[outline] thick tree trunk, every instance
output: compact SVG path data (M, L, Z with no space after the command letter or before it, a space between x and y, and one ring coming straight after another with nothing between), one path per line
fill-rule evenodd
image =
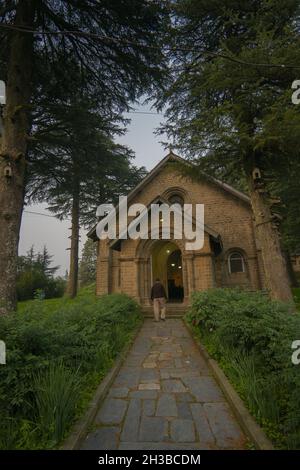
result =
M23 204L24 188L25 158L27 150L27 138L30 127L30 121L28 115L31 92L31 84L33 49L33 38L31 34L15 31L7 33L11 35L7 81L7 100L4 112L4 127L0 157L0 315L16 309L16 280L19 234ZM17 6L14 24L20 26L32 28L35 14L35 0L19 1Z
M78 282L78 274L79 236L79 218L80 210L79 206L80 202L79 195L79 184L76 180L74 187L72 209L72 217L71 238L70 261L70 267L68 283L67 288L67 294L70 298L74 298L77 294Z
M251 202L255 220L256 235L261 249L265 275L266 287L273 299L288 302L293 302L293 298L291 290L285 257L282 251L279 233L275 218L271 211L270 207L265 198L264 186L258 184L253 180L252 173L249 179L249 185Z
M289 276L290 282L291 287L299 287L299 284L294 270L290 255L288 251L284 251L285 258L286 260L287 268Z

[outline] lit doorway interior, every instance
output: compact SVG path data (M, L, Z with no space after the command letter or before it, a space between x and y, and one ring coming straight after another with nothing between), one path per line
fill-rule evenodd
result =
M166 290L169 302L182 302L184 297L183 279L182 270L182 258L181 251L176 244L170 241L165 241L159 240L154 246L151 259L152 267L152 284L156 278L159 278L163 284Z

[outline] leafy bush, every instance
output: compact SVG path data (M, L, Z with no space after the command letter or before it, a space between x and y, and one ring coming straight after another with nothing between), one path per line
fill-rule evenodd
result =
M44 287L45 297L47 299L55 298L59 298L63 296L65 292L66 286L66 282L63 278L59 277L55 277L57 278L48 278L47 282Z
M293 288L293 290L294 300L299 311L300 311L300 287L296 287L298 288ZM300 282L300 273L296 273L299 275L299 281L297 282Z
M291 361L292 352L291 345L294 340L300 339L300 315L292 311L291 306L278 302L270 301L267 296L260 292L251 293L234 289L213 289L206 292L197 292L193 294L192 306L187 318L201 337L210 352L219 362L241 395L246 401L250 410L265 427L270 436L279 444L290 448L300 446L300 401L299 397L300 379L300 366L293 365Z
M5 434L5 426L0 427L0 448L42 448L51 447L61 439L70 425L74 416L82 411L86 400L111 365L114 359L131 337L141 318L138 305L127 296L117 294L96 298L87 291L74 301L62 299L58 301L35 301L27 302L25 308L18 313L0 318L0 338L5 341L7 352L7 364L0 368L0 421L8 423L9 435ZM68 401L70 408L60 423L54 411L56 406L62 407ZM72 405L76 397L71 395L71 388L76 389L72 376L78 385L77 402ZM50 420L52 408L53 420L50 426L44 424ZM53 380L58 384L55 391L53 387Z
M25 271L19 274L17 282L17 296L19 300L24 300L33 299L36 291L44 288L47 283L47 278L45 274L41 272L36 270L37 271Z
M47 299L51 298L62 297L64 294L66 284L65 280L59 277L57 278L53 278L47 277L43 272L36 270L31 271L25 271L18 275L17 286L17 296L19 301L27 300L36 298L37 292L43 291Z
M35 379L34 387L36 391L35 395L36 409L36 420L40 428L46 439L51 438L50 442L56 443L60 441L63 437L67 426L73 418L76 406L80 384L78 377L78 371L74 372L65 368L62 363L54 363L44 372L37 373Z
M45 246L42 252L35 252L33 245L25 256L18 256L18 263L17 288L17 296L19 301L45 297L46 298L54 298L63 296L65 289L65 280L60 277L53 277L59 266L52 266L52 257Z

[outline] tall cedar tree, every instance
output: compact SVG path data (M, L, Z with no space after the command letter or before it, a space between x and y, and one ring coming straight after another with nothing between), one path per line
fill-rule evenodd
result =
M20 256L18 258L18 272L20 273L24 271L37 270L43 273L47 277L52 278L56 272L59 268L59 266L51 266L53 261L53 255L50 255L48 250L46 246L44 246L42 251L36 253L34 250L34 246L30 246L32 247L27 251L26 255Z
M213 2L205 0L179 0L174 3L174 25L172 45L178 48L172 56L171 82L162 102L169 105L167 113L168 119L164 130L173 136L178 147L191 157L198 154L200 168L215 173L239 174L247 184L255 220L255 228L262 254L266 284L273 298L288 301L292 300L285 259L282 253L276 199L270 196L267 177L276 168L283 171L287 162L300 155L297 150L290 151L294 142L299 139L299 109L291 103L291 85L299 72L298 68L275 66L281 64L300 64L299 31L299 2L295 0L217 0ZM288 119L293 116L293 126Z
M84 245L82 252L82 256L80 261L79 270L79 275L81 286L87 285L91 283L96 281L96 274L97 252L96 245L94 241L88 238Z
M57 56L75 57L84 71L88 71L91 87L94 83L102 90L103 103L118 111L127 110L127 103L135 99L139 93L144 93L159 85L162 77L162 55L160 51L161 33L164 29L167 17L163 2L143 0L91 0L72 2L65 0L24 0L0 2L1 79L7 83L7 96L4 114L4 129L1 142L0 165L0 312L5 313L16 308L16 278L18 245L24 195L24 181L28 143L31 126L30 110L36 106L32 98L35 92L44 85L37 74L40 68L36 65L42 61L45 67L51 70L51 64L57 62ZM59 73L57 79L58 87L60 79Z
M81 226L88 227L96 221L96 209L99 204L110 202L116 203L119 195L125 194L138 183L145 173L143 168L139 169L130 164L132 154L126 147L113 143L111 134L119 130L115 121L111 123L103 120L99 114L88 108L88 97L81 97L81 101L73 94L70 106L58 105L52 111L52 119L49 125L46 118L36 125L28 156L29 163L27 175L26 196L26 201L48 201L49 209L60 219L71 217L71 237L69 280L67 288L67 292L70 297L75 297L77 293L78 277L79 234Z
M78 272L79 231L81 225L88 226L95 222L95 215L97 204L114 200L138 182L144 173L143 169L139 170L130 164L131 153L127 148L113 143L112 138L125 129L119 125L127 122L110 107L102 109L103 101L98 85L90 86L89 72L85 72L73 59L61 57L52 65L59 72L60 82L58 87L51 71L42 67L38 75L48 77L47 93L37 93L34 97L35 109L32 113L32 130L29 149L26 179L26 201L47 201L50 205L49 209L61 219L71 217L71 238L69 279L67 293L71 298L77 294ZM51 103L47 100L50 93L52 98Z

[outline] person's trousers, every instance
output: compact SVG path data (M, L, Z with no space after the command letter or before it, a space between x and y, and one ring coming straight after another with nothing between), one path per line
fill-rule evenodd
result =
M159 321L161 317L161 319L165 319L166 311L166 301L164 297L160 298L154 298L153 301L154 316L156 321Z

